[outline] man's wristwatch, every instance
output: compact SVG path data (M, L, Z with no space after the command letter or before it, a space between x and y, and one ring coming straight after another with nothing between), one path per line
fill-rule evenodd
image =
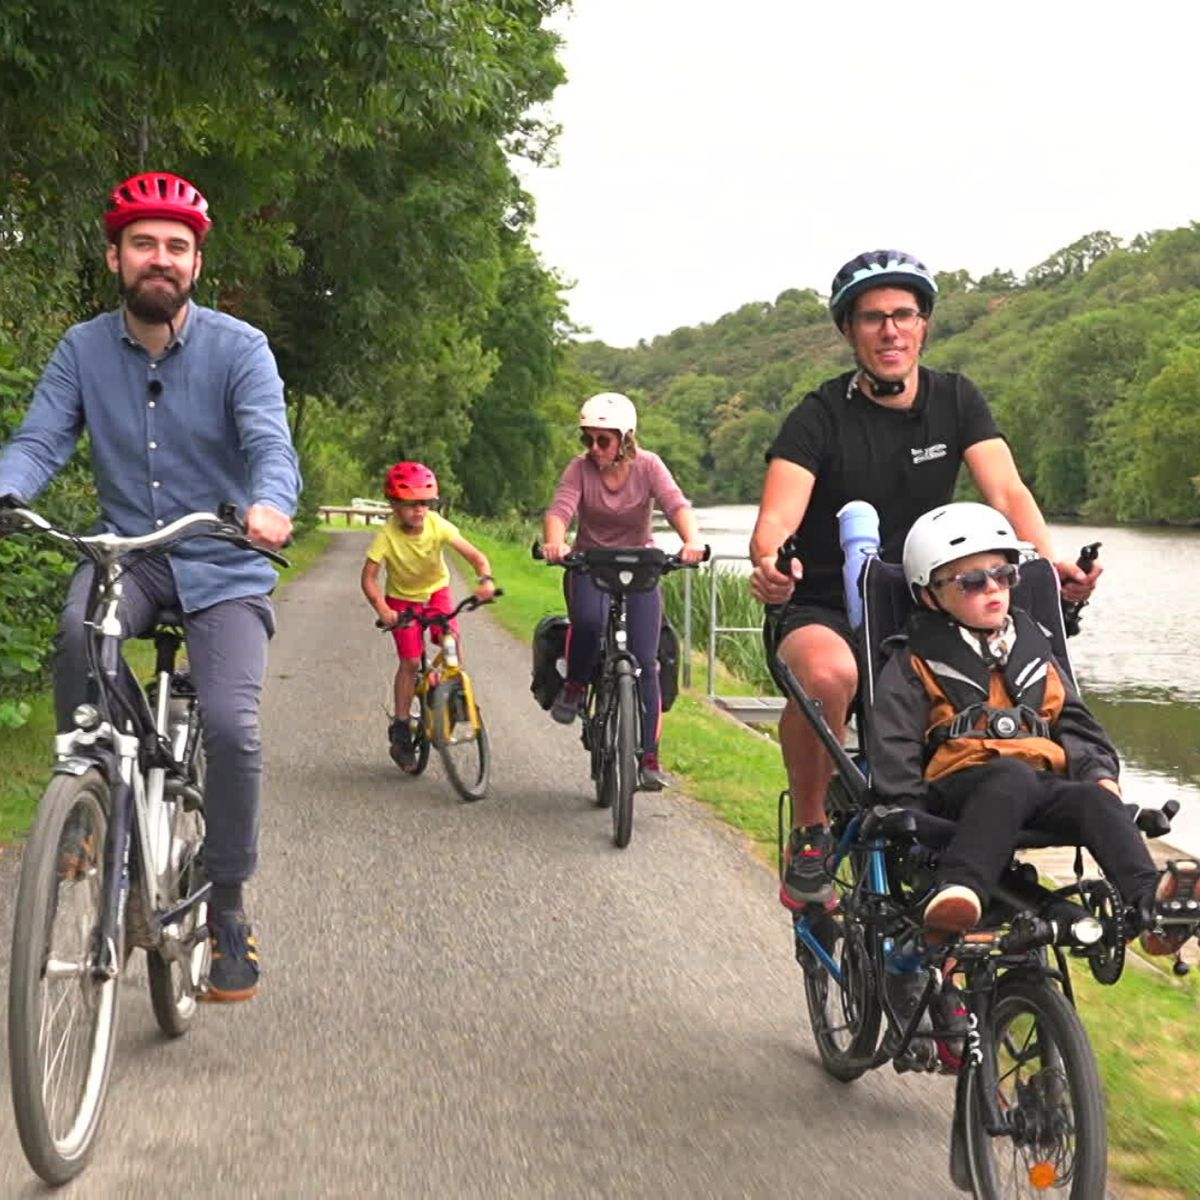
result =
M491 574L477 575L477 583L481 584L487 582L494 582L494 578Z

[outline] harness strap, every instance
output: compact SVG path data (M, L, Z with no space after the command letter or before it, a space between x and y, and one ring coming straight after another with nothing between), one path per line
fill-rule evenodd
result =
M1040 738L1051 739L1051 723L1030 706L1022 704L1011 708L1003 708L977 703L957 712L950 721L934 728L929 735L929 741L935 749L948 741L966 738L991 739ZM980 718L984 718L983 726L979 727Z

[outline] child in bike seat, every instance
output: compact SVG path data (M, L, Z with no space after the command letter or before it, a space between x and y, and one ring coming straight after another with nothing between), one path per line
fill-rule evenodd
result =
M403 769L413 766L415 760L408 720L420 666L424 632L417 622L396 627L403 614L410 612L425 616L450 613L454 607L449 574L443 551L448 544L476 571L476 598L490 601L495 591L489 563L484 553L460 535L458 528L435 511L440 507L438 483L434 472L419 462L397 462L387 473L385 489L393 514L376 536L368 550L361 576L362 591L382 622L392 627L399 663L394 682L394 713L387 732L392 760ZM379 585L380 568L386 568L386 593ZM438 629L430 631L435 641L441 639ZM450 623L457 636L457 622Z
M1130 908L1129 929L1143 929L1143 947L1151 954L1173 954L1196 930L1195 925L1167 924L1159 934L1147 931L1162 903L1200 896L1200 863L1180 861L1160 873L1120 796L1118 754L1055 656L1043 627L1009 603L1026 550L1003 515L982 503L953 503L926 513L914 523L903 549L904 575L919 608L909 619L902 642L880 670L868 728L868 755L874 792L885 801L913 806L956 822L957 828L939 856L936 889L923 914L930 936L960 935L978 922L992 890L1013 855L1021 831L1037 831L1087 848Z

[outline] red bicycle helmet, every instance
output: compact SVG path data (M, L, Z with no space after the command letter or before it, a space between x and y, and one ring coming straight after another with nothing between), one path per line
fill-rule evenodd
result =
M186 180L170 172L147 172L132 177L113 189L105 216L106 233L110 241L116 242L122 229L134 221L144 219L164 219L181 221L194 231L198 247L202 244L213 223L207 214L208 204L197 188Z
M385 487L385 493L389 499L404 500L431 500L439 498L438 483L435 474L427 467L419 462L406 461L397 463L388 470Z

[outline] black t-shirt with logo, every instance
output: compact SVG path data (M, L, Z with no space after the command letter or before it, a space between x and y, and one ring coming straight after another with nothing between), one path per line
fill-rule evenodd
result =
M867 500L879 513L882 558L899 563L906 534L919 515L952 499L964 451L973 444L1000 436L989 408L978 388L965 376L920 367L917 395L911 409L890 409L871 400L854 383L856 371L828 380L790 412L765 457L789 460L811 471L816 477L811 499L794 541L805 571L793 594L792 604L820 604L844 609L837 511L851 500Z

